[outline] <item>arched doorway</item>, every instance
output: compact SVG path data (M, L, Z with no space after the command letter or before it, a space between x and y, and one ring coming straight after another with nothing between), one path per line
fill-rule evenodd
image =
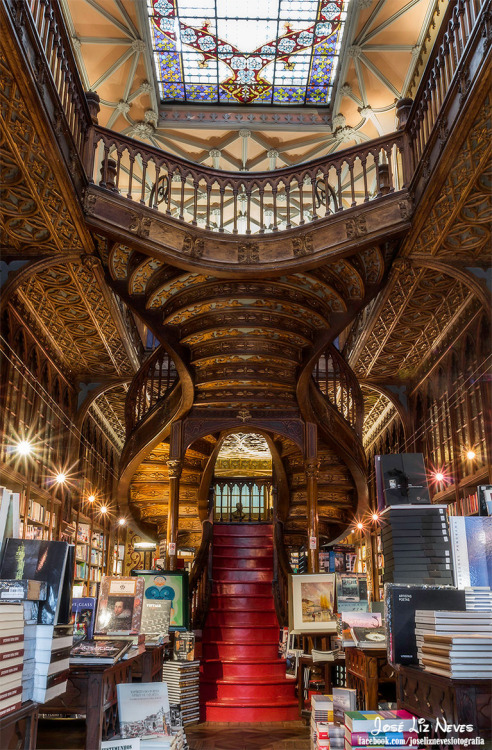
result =
M266 439L260 434L252 432L234 432L225 437L220 448L215 465L213 482L214 490L214 518L215 522L240 523L271 523L273 514L272 495L272 455Z

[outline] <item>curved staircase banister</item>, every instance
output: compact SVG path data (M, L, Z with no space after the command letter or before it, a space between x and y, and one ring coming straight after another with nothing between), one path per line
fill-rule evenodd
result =
M148 417L159 401L166 398L176 386L179 380L178 372L171 357L163 347L159 346L149 355L133 378L127 394L125 406L125 416L127 436L131 433L140 422Z
M292 572L289 559L285 550L283 535L284 523L276 518L273 528L273 550L274 572L272 585L275 609L279 624L282 627L288 625L288 594L289 576Z
M210 512L209 517L203 522L201 543L193 563L189 583L189 590L191 617L191 628L202 629L208 611L210 598L212 587L212 565L213 543L213 512Z
M344 420L355 432L358 437L362 438L362 432L364 412L364 405L362 391L356 375L347 363L342 355L333 344L329 344L321 353L313 369L313 380L317 388Z

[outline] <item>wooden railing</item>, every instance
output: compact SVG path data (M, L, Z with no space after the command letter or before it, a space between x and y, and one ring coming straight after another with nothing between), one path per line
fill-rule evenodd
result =
M362 434L363 416L363 398L361 388L355 375L340 353L333 345L329 345L320 356L313 370L313 378L318 388L324 396L360 438Z
M149 356L135 376L130 386L126 400L125 412L127 436L131 433L136 426L144 419L158 402L164 399L172 391L178 380L177 372L173 360L163 348L159 347Z
M402 155L404 139L401 132L381 138L296 167L249 174L230 173L192 164L150 146L96 126L93 141L93 157L89 175L93 182L124 197L179 220L207 230L235 234L261 234L286 230L307 224L398 190L404 186Z
M261 478L230 478L216 479L214 483L214 520L218 522L238 523L259 522L272 522L272 477L263 477Z
M283 536L283 523L277 519L274 524L273 533L274 569L274 574L272 583L274 603L278 621L281 627L288 625L288 600L289 576L292 572L286 551Z
M35 78L41 91L47 74L57 93L61 113L71 133L78 154L83 161L89 181L116 192L125 198L189 224L211 231L247 235L281 231L313 223L330 215L363 204L409 185L431 134L435 129L449 90L459 77L467 45L476 28L479 17L488 24L486 3L475 0L455 0L449 3L446 20L439 33L414 102L407 100L405 105L399 107L399 131L293 168L247 174L226 172L196 165L140 142L97 126L97 96L92 92L84 94L60 6L56 0L6 0L15 26L22 32L25 28L35 48L30 60ZM58 113L53 112L55 130L60 134L63 130Z
M20 25L25 25L24 12L28 15L27 23L37 40L39 58L35 62L37 69L35 73L40 87L46 82L43 63L45 61L51 74L52 81L58 94L58 99L76 148L81 158L83 157L87 133L91 125L91 116L74 57L59 2L52 0L19 0L11 3ZM61 131L62 125L58 121L57 128Z
M210 513L208 518L203 522L202 539L200 547L194 560L190 576L189 588L191 619L191 629L200 629L203 627L208 610L210 597L212 590L212 567L213 545L213 526L212 513Z
M434 49L419 86L415 101L409 113L407 126L411 140L414 166L416 167L422 158L427 143L437 123L448 92L460 66L468 43L482 7L489 4L480 0L459 0L454 3L450 3L448 8L449 20L444 21L434 45Z

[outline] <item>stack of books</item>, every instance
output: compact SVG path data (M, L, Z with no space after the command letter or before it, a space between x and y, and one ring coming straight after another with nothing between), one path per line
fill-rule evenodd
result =
M422 649L422 665L425 671L453 679L472 680L481 679L490 681L492 677L492 636L489 625L487 633L455 634L449 635L424 633Z
M184 727L190 724L198 723L200 717L199 694L199 661L184 662L172 661L165 661L163 667L163 682L167 683L169 695L170 704L180 705L183 723Z
M0 607L0 718L21 708L24 646L24 610L22 602L5 604L1 602Z
M311 741L316 746L318 729L317 728L319 724L326 724L333 723L334 719L333 706L333 696L329 695L311 694Z
M492 611L492 589L487 586L480 587L476 586L472 587L465 587L466 610L471 611Z
M70 651L73 644L73 625L36 625L33 629L34 638L30 642L34 641L34 678L32 682L32 700L41 704L45 703L66 691L69 668ZM26 690L30 692L30 684L26 684Z
M419 662L422 667L424 655L422 650L425 636L430 634L435 635L455 635L472 633L477 634L490 634L492 630L492 612L450 611L416 610L415 615L415 631L417 647L417 654Z
M387 710L383 711L350 711L345 714L345 750L358 750L376 747L380 750L397 747L416 747L418 738L416 717L404 710Z
M453 585L453 571L450 542L445 505L401 505L389 507L381 513L382 525L381 535L384 560L383 583L389 583L436 585Z
M315 731L311 739L311 750L344 750L344 727L333 723L318 722L315 726Z

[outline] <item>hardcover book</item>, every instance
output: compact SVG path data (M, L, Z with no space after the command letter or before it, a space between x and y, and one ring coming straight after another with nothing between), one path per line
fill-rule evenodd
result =
M386 648L386 635L384 627L367 628L354 626L350 628L352 637L356 645L361 648Z
M142 737L159 734L169 736L171 732L170 719L170 708L167 684L163 682L153 683L126 683L117 685L118 709L121 737Z
M38 622L45 624L57 624L59 616L62 590L69 546L66 542L20 539L7 539L3 549L2 561L0 567L0 578L21 580L28 579L45 582L47 586L47 592L45 601L39 601Z
M394 584L388 583L385 587L386 615L386 623L388 635L388 660L392 665L401 664L405 665L418 663L415 629L415 611L424 609L454 611L465 611L465 592L448 587Z
M141 623L144 586L143 578L136 577L117 577L103 576L98 603L95 633L126 635L139 632Z
M168 634L171 620L171 609L173 602L173 598L163 582L163 576L160 574L153 575L147 574L143 578L145 583L144 590L142 614L141 631L145 633L158 633Z
M72 612L73 634L76 640L88 639L89 640L93 638L96 603L96 599L92 597L87 597L83 598L74 598L72 601Z
M132 645L132 641L112 640L84 640L72 647L70 654L70 662L75 664L78 663L88 663L115 664Z
M333 687L332 694L333 692L333 708L334 720L344 725L345 713L349 711L355 711L356 709L357 694L355 689L340 687Z
M338 611L343 608L342 603L347 602L354 602L367 601L367 580L365 575L353 573L347 573L343 574L336 574L336 587Z
M194 661L195 634L191 632L176 632L175 636L173 652L173 660L180 661Z
M386 506L392 506L406 504L419 504L430 505L430 499L425 468L423 454L416 454L406 453L404 454L386 454L379 457L379 462L380 486L379 499L383 501L384 505L378 505L380 511Z
M457 516L449 518L451 540L456 586L461 589L472 586L492 586L492 517L479 516L475 517L465 517Z

